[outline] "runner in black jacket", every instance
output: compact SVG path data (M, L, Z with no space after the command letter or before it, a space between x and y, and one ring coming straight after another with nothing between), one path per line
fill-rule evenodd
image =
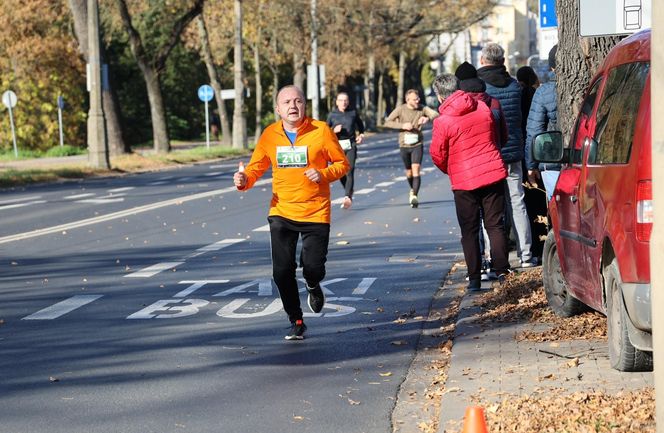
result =
M333 130L336 134L340 144L344 150L351 167L349 172L343 177L340 180L345 189L345 195L341 207L345 209L351 208L354 185L354 175L355 163L357 156L357 145L362 143L364 136L364 124L355 110L348 110L349 104L349 97L347 93L342 92L337 95L336 102L337 108L330 112L327 119L327 123Z

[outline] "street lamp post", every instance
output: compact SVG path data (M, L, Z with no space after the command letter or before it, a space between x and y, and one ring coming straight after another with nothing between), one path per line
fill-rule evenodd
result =
M92 167L106 169L110 169L105 120L102 103L102 87L101 62L100 53L101 53L100 42L98 4L97 0L87 0L88 12L88 50L89 54L88 77L90 100L90 104L87 123L89 162Z

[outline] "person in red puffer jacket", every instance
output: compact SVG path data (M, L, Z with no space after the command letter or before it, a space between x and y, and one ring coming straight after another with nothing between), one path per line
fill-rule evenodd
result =
M443 74L436 77L433 87L441 104L439 110L440 116L434 120L430 152L433 162L438 168L449 176L454 197L458 221L461 229L462 237L461 241L468 270L469 290L481 290L481 258L478 240L480 225L480 211L482 211L485 226L490 239L493 268L500 281L504 281L505 276L509 271L507 240L504 228L504 209L506 168L500 153L499 127L491 108L477 93L458 90L458 79L452 74Z

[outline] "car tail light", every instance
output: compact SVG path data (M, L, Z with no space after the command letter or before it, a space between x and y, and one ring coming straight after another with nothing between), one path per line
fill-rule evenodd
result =
M653 211L652 188L652 180L640 181L637 186L637 215L636 236L639 241L649 241L652 229L653 221Z

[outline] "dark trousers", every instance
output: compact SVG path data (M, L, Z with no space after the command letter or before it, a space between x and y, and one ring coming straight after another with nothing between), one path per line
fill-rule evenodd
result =
M345 153L351 168L347 174L340 179L341 184L345 187L345 196L352 198L354 190L354 179L355 163L357 156L357 148L354 144L351 149L345 151Z
M296 252L298 240L302 237L302 247L300 257L300 262L303 268L303 276L308 286L313 287L320 283L325 276L325 264L327 259L330 225L325 223L316 223L298 222L276 216L269 216L268 220L270 228L272 261L273 265L273 278L277 286L284 309L291 322L302 319L298 285L296 279Z
M461 229L462 237L461 241L465 259L468 269L469 280L480 280L481 274L481 258L479 242L480 218L480 211L482 212L484 224L489 237L492 262L492 267L498 275L506 273L509 268L507 240L504 228L504 213L505 191L504 181L500 181L488 186L468 191L457 190L453 191L458 221Z

